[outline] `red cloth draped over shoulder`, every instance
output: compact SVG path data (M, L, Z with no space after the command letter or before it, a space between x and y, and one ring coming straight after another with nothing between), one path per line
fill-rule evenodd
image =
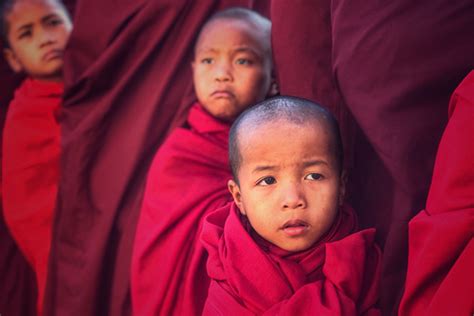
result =
M464 315L469 316L474 313L474 244L473 240L474 230L474 72L473 70L454 92L449 107L449 120L438 149L432 181L428 197L426 208L409 222L409 245L408 268L405 292L400 306L399 315L433 316L442 315Z
M383 244L382 307L384 314L393 315L397 313L405 279L408 248L408 221L425 206L437 147L447 121L446 108L452 91L474 66L474 46L471 41L474 27L474 2L470 0L436 0L420 4L410 0L401 0L388 3L375 0L297 0L293 1L273 0L271 10L272 24L272 43L281 94L299 95L321 102L337 115L342 125L349 166L348 200L357 212L362 227L376 227L378 241Z
M52 83L26 79L16 92L8 111L3 134L3 175L2 184L5 221L15 240L36 273L38 286L38 307L40 311L44 292L51 236L52 219L55 206L59 174L60 130L57 115L61 105L63 89L62 83Z
M129 315L131 311L130 290L130 264L136 226L140 210L147 173L155 153L171 130L185 121L189 107L195 99L192 92L191 64L194 43L199 29L214 11L231 6L268 8L270 0L139 0L127 1L105 0L80 0L75 5L74 26L65 55L65 91L63 111L61 116L62 144L61 175L53 233L45 303L45 315L57 316L94 315Z
M189 128L179 128L172 132L157 153L154 159L148 175L144 198L136 233L132 264L132 299L134 315L197 315L201 313L206 296L209 283L205 267L207 255L199 240L202 218L208 213L230 201L231 196L227 189L227 182L231 177L227 151L229 124L221 123L204 111L200 105L196 104L191 109L188 119Z
M207 216L204 223L201 239L209 254L207 266L208 273L212 280L204 311L204 315L252 315L256 314L281 315L301 315L305 314L324 315L380 315L376 306L379 296L379 284L381 252L374 242L375 230L369 229L354 233L356 227L354 211L348 206L342 208L333 226L323 239L306 251L298 253L289 253L260 238L240 214L235 203L230 203Z

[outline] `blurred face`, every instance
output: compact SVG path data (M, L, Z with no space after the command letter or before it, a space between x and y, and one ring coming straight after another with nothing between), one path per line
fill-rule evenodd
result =
M72 28L71 22L61 6L51 0L19 0L15 4L11 12L6 16L6 20L9 26L8 37L10 48L5 49L5 57L14 71L19 72L24 72L35 79L49 81L60 81L62 78L63 52Z
M285 250L294 252L308 249L326 233L334 222L344 191L344 185L332 150L327 128L320 124L311 124L299 125L281 120L279 121L266 123L252 131L245 131L239 135L239 145L242 161L238 172L239 186L233 180L229 180L229 188L242 214L246 216L255 231L266 240Z
M217 19L209 24L201 33L195 49L195 58L192 65L194 85L198 100L211 115L223 121L232 121L249 106L263 100L269 93L272 82L271 71L271 60L268 36L247 22L234 19Z

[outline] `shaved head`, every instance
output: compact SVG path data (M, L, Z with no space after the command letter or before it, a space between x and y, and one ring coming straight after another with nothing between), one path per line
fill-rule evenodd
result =
M246 8L240 7L233 7L220 11L211 16L202 27L198 37L197 42L198 43L201 36L211 24L217 20L228 19L236 20L245 22L250 24L253 28L260 39L265 48L265 53L271 55L271 21L267 18L252 10Z
M233 124L229 136L229 159L234 179L238 184L238 179L237 175L243 158L241 154L239 139L244 133L251 133L256 129L268 127L268 123L281 122L287 122L298 126L302 128L313 125L322 126L330 137L331 143L331 150L336 160L339 171L341 174L343 166L343 148L338 123L334 117L330 112L319 105L308 100L301 98L286 96L278 96L261 102L242 113Z

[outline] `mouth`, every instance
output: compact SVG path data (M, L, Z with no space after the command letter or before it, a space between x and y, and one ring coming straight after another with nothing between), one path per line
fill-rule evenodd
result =
M50 61L57 59L62 59L63 55L63 54L62 50L58 49L54 49L49 51L45 54L44 54L42 59L47 62Z
M220 98L230 98L234 97L233 93L228 90L215 90L211 95L212 97L217 99Z
M309 224L306 222L302 220L297 219L293 219L284 223L282 227L281 226L281 230L291 237L296 237L304 234L309 228Z

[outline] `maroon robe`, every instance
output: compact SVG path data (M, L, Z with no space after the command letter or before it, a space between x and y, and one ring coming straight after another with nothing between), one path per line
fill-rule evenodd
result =
M281 94L297 95L321 102L336 114L341 122L350 167L349 182L349 200L358 213L362 227L376 226L379 239L384 245L382 280L382 306L386 314L395 314L402 291L406 272L408 222L423 206L426 200L437 146L446 122L446 110L451 92L474 66L474 45L471 39L474 26L474 2L466 0L460 1L436 0L421 4L407 0L392 2L345 0L295 1L273 0L271 17L273 22L272 40ZM315 17L321 17L326 22L321 25Z
M458 315L471 316L474 312L474 155L474 70L468 76L455 91L450 103L448 124L441 140L436 159L433 177L425 209L409 222L409 245L408 268L405 292L400 307L399 315L427 316Z
M205 268L207 255L199 241L202 219L211 211L229 202L232 198L227 188L227 182L232 177L228 160L228 137L230 124L219 121L206 112L198 103L191 108L188 119L189 128L179 128L173 131L158 151L154 159L149 172L137 229L132 260L132 292L133 314L138 316L153 315L200 315L206 298L209 281Z
M46 315L129 315L131 310L130 297L130 265L133 241L141 203L146 176L152 157L170 129L181 124L186 116L187 109L194 99L192 92L191 62L193 47L199 28L211 14L220 8L232 6L253 6L257 1L243 0L160 0L156 1L138 0L120 2L109 0L83 0L76 4L73 30L65 57L65 98L62 116L62 155L58 202L54 225L44 311ZM258 1L259 8L268 9L262 2Z
M2 204L0 208L0 309L0 314L5 315L18 315L25 316L36 315L36 303L37 289L35 275L11 235L4 221L2 193L0 189L0 200ZM0 137L3 138L3 126L9 104L16 88L23 80L22 76L15 76L9 69L7 64L3 58L0 58L0 80L1 84L0 95L0 124L1 128ZM4 155L0 154L0 162ZM0 145L0 153L2 147Z
M3 132L3 139L2 184L4 215L6 223L16 242L35 271L38 285L38 310L41 311L45 286L51 236L52 220L55 207L59 174L60 136L60 130L57 118L62 101L63 83L47 82L27 78L15 92L15 96L10 104Z
M230 203L207 216L204 223L201 239L209 254L207 265L208 274L212 279L203 315L352 315L380 315L377 305L379 294L380 262L381 256L380 250L374 242L375 230L371 229L356 232L356 223L354 211L348 206L341 208L330 230L314 245L305 251L294 253L286 251L268 242L256 234L245 217L241 216L235 203Z

